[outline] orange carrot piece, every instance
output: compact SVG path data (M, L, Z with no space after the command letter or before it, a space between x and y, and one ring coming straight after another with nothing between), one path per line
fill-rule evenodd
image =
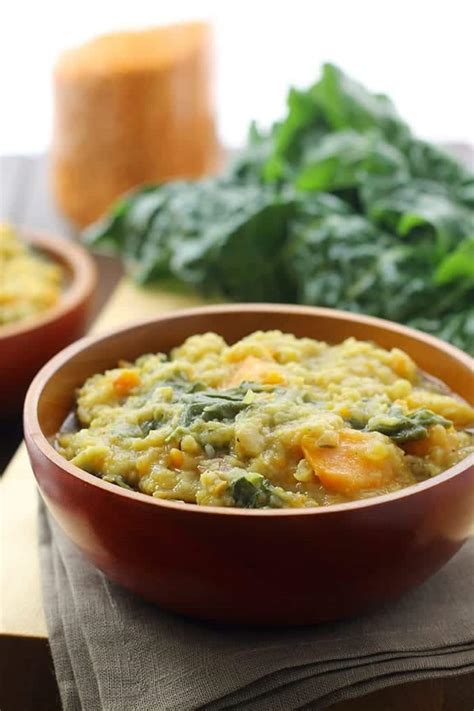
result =
M113 384L114 389L117 395L121 397L127 396L133 388L140 384L140 379L138 375L135 371L129 370L124 370L114 379Z
M305 457L323 486L329 491L347 496L354 496L360 491L380 488L390 482L395 475L396 463L396 447L390 443L385 444L376 433L364 433L356 430L346 429L339 432L339 444L335 447L321 447L308 435L302 438L302 446Z

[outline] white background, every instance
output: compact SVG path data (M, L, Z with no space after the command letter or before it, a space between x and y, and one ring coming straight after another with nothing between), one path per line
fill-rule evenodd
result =
M51 122L50 72L58 53L99 33L117 29L134 28L186 19L208 19L214 24L216 42L216 99L221 137L227 145L238 146L244 139L248 123L253 118L266 125L282 113L288 84L303 86L314 80L323 61L334 61L373 89L390 94L403 115L419 135L429 139L474 142L473 2L469 0L284 0L61 0L11 0L3 3L0 20L0 154L38 152L48 146Z

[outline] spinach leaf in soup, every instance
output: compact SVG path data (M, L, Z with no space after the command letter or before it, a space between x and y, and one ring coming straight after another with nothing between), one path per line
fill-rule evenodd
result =
M244 508L278 508L282 505L279 498L274 492L274 488L267 479L258 473L250 472L244 475L239 476L231 483L230 492L234 500L234 506Z
M439 424L446 428L452 426L451 421L425 408L420 408L410 413L405 414L400 407L393 405L385 412L371 416L365 425L362 429L369 432L376 431L389 437L398 444L423 439L428 435L428 427Z
M200 419L204 421L213 421L230 422L234 420L237 415L248 407L250 403L244 399L249 389L241 386L241 387L224 390L209 389L183 395L181 400L185 405L182 417L182 427L189 427L196 419Z

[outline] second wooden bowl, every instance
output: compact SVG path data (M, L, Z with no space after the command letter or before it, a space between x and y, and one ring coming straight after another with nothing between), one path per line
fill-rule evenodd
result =
M2 378L2 395L0 407L0 419L6 419L16 412L21 411L25 393L34 376L47 360L60 350L84 334L96 283L96 270L93 260L83 247L68 240L31 231L20 232L21 238L52 260L60 264L65 271L66 283L58 303L42 313L16 323L0 326L0 371Z

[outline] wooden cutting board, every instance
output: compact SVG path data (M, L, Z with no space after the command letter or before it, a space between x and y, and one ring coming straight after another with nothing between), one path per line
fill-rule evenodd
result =
M22 443L0 481L0 519L1 523L0 576L0 634L46 638L47 633L42 603L39 568L37 536L37 514L38 498L36 486L24 444ZM181 308L198 305L203 302L196 297L155 290L140 289L124 278L92 328L93 333L105 332L138 320L142 320Z

